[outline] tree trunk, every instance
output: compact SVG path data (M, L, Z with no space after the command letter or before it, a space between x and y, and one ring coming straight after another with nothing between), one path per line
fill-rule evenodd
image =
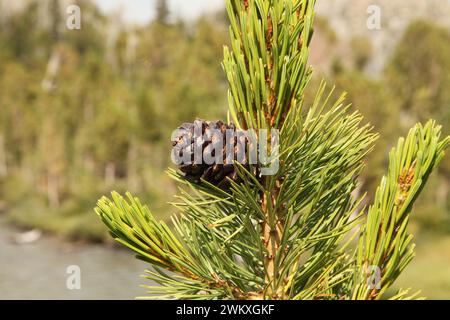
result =
M127 157L127 183L130 189L135 190L139 189L139 173L138 168L137 161L139 157L138 152L138 145L136 141L136 139L132 138L130 144Z
M59 184L59 179L57 175L50 173L48 173L47 178L47 192L49 204L51 208L58 208L60 205Z
M111 162L107 164L105 168L105 183L108 184L112 184L115 182L116 174L116 167L114 163Z
M59 50L55 47L53 50L47 65L47 68L44 79L42 81L41 85L44 91L49 92L47 91L52 91L55 87L56 86L55 82L55 78L57 75L59 71L61 63L61 54Z
M0 135L0 178L3 178L7 176L8 174L8 170L6 158L5 138L4 137L1 133Z
M449 184L445 178L445 175L442 180L441 178L440 186L437 191L437 199L438 203L442 203L446 205L449 198L450 189L450 185Z

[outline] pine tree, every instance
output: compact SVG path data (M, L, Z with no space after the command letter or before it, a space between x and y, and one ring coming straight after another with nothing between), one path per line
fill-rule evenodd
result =
M156 21L161 24L165 26L168 22L168 20L170 13L168 5L167 0L157 0L156 5Z
M390 153L388 170L376 192L373 204L367 209L361 206L365 196L353 197L366 156L373 148L378 135L367 125L363 125L363 116L357 112L349 113L344 94L336 101L331 101L333 94L322 83L312 104L305 105L303 95L312 74L307 62L313 27L314 0L227 0L227 9L230 21L231 47L225 48L223 65L229 82L229 122L241 130L279 129L279 149L277 154L274 136L267 141L274 156L254 165L259 168L279 162L279 170L271 175L257 175L235 161L234 165L241 182L230 181L231 187L225 190L205 181L193 182L176 170L169 169L169 174L183 186L173 206L180 211L172 217L172 227L156 220L147 207L129 193L124 197L114 192L111 199L105 197L99 200L96 211L117 241L137 253L138 257L154 267L146 271L146 278L155 282L157 286L146 286L152 299L380 299L414 256L414 246L407 228L412 207L433 169L438 165L450 143L450 137L441 140L440 127L433 121L415 126ZM401 290L393 299L414 298L407 290ZM257 141L261 142L266 138L260 134Z

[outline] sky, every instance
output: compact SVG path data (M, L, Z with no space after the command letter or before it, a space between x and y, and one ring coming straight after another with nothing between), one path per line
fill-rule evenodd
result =
M155 0L95 0L95 1L103 12L108 14L120 11L125 21L129 23L142 24L151 20L154 15ZM181 17L185 19L192 19L204 13L224 7L225 0L168 0L172 14L176 17Z

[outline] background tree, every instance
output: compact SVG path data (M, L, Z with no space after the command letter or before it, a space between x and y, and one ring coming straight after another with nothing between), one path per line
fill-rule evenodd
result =
M156 3L156 22L162 25L167 25L169 21L170 11L169 12L168 1L166 0L157 0Z
M450 95L447 89L449 85L450 77L448 70L450 70L450 33L446 30L442 28L434 26L427 22L421 22L420 21L411 25L398 45L394 54L387 68L387 79L393 91L406 98L402 104L402 108L405 112L410 110L413 117L410 121L422 120L429 117L435 117L440 121L448 121L449 108L450 104Z
M28 1L22 11L3 12L0 33L0 141L0 202L7 204L7 215L14 222L25 227L40 228L77 239L85 237L89 240L108 241L99 221L91 215L92 205L98 197L113 186L120 191L128 185L145 199L154 200L161 204L157 211L165 212L168 196L165 190L174 189L173 185L160 171L169 161L169 145L165 140L172 126L190 118L206 104L205 117L219 117L226 95L224 91L225 78L216 62L219 58L227 35L224 25L215 23L209 18L189 25L179 22L153 22L143 26L132 28L100 13L97 7L90 1L76 1L82 9L83 29L74 31L63 28L65 14L60 1ZM159 8L168 8L162 0ZM155 186L156 179L163 187ZM27 201L20 201L20 197L26 197Z

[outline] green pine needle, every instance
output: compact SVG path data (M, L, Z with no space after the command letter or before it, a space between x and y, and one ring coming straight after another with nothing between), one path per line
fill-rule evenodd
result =
M414 256L414 246L407 228L413 206L433 170L437 167L450 143L450 137L441 138L441 128L431 121L424 125L417 124L390 154L388 170L376 192L374 202L367 210L362 206L365 195L359 191L359 176L364 167L366 157L373 149L378 136L358 112L349 113L344 94L336 101L331 101L332 93L323 82L312 105L305 105L303 95L311 76L311 70L307 63L313 26L315 0L227 0L227 9L230 19L231 48L225 48L223 66L229 82L229 118L240 128L266 129L275 128L280 130L279 171L274 175L261 179L236 164L242 183L232 183L231 190L225 191L207 183L196 184L188 181L177 170L169 169L168 174L183 187L172 206L179 212L172 219L171 227L155 219L148 208L129 193L124 197L116 193L99 200L96 211L117 241L132 250L152 267L143 278L156 282L156 286L145 286L151 299L381 299ZM419 296L402 290L390 299L415 299Z

